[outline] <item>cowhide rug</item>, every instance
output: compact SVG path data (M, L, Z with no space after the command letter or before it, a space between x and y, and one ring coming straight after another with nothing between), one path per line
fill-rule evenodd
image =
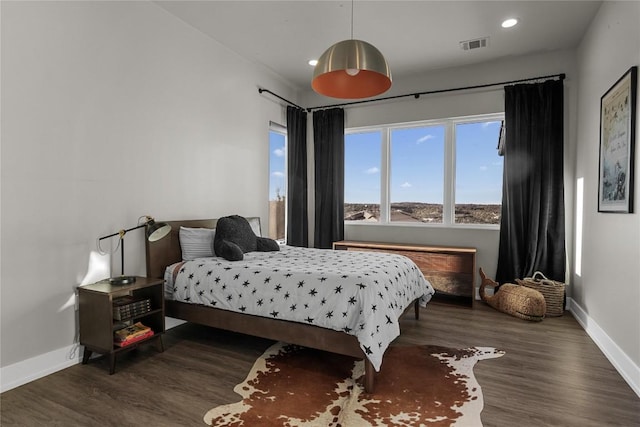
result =
M480 415L483 408L482 392L472 372L476 361L503 356L504 352L489 347L479 347L460 350L431 346L391 346L385 353L381 372L377 374L374 393L365 394L362 384L364 362L353 358L301 347L276 343L256 361L245 381L233 389L243 398L239 402L220 406L209 411L204 417L205 423L214 426L323 426L346 427L369 426L482 426Z

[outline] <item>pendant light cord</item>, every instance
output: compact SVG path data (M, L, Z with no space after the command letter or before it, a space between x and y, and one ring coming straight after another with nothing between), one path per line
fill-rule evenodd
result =
M352 0L351 3L351 39L352 41L354 37L353 36L354 18L354 0Z

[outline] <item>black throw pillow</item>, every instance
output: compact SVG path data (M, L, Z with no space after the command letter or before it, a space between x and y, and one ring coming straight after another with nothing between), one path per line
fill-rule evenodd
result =
M271 251L279 251L279 246L277 242L271 239L256 236L246 218L238 215L233 215L218 219L216 226L216 231L214 241L214 249L216 256L222 257L230 261L237 261L243 259L243 254L249 252L260 251L264 252Z

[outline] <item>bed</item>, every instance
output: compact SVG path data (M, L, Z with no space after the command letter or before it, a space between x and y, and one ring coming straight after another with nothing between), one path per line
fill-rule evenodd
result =
M147 276L165 279L165 304L167 316L213 327L365 359L364 387L367 392L373 392L375 371L380 369L384 352L388 345L400 334L398 318L413 306L418 320L420 303L426 303L435 292L413 262L405 257L380 253L324 250L283 246L279 252L252 252L245 255L245 260L232 262L216 257L197 258L191 261L183 261L179 233L181 227L215 229L216 219L201 220L167 221L172 228L169 236L155 242L146 242ZM248 218L252 224L259 224L259 218Z

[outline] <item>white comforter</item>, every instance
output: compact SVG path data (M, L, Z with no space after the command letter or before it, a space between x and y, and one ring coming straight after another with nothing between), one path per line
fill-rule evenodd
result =
M282 246L280 252L252 252L244 255L244 260L232 262L221 258L202 258L169 266L166 272L166 298L250 314L304 323L340 331L356 336L362 349L376 370L380 369L383 354L388 346L400 333L398 318L415 298L422 298L422 302L428 302L435 291L413 262L404 256L384 253L328 250Z

